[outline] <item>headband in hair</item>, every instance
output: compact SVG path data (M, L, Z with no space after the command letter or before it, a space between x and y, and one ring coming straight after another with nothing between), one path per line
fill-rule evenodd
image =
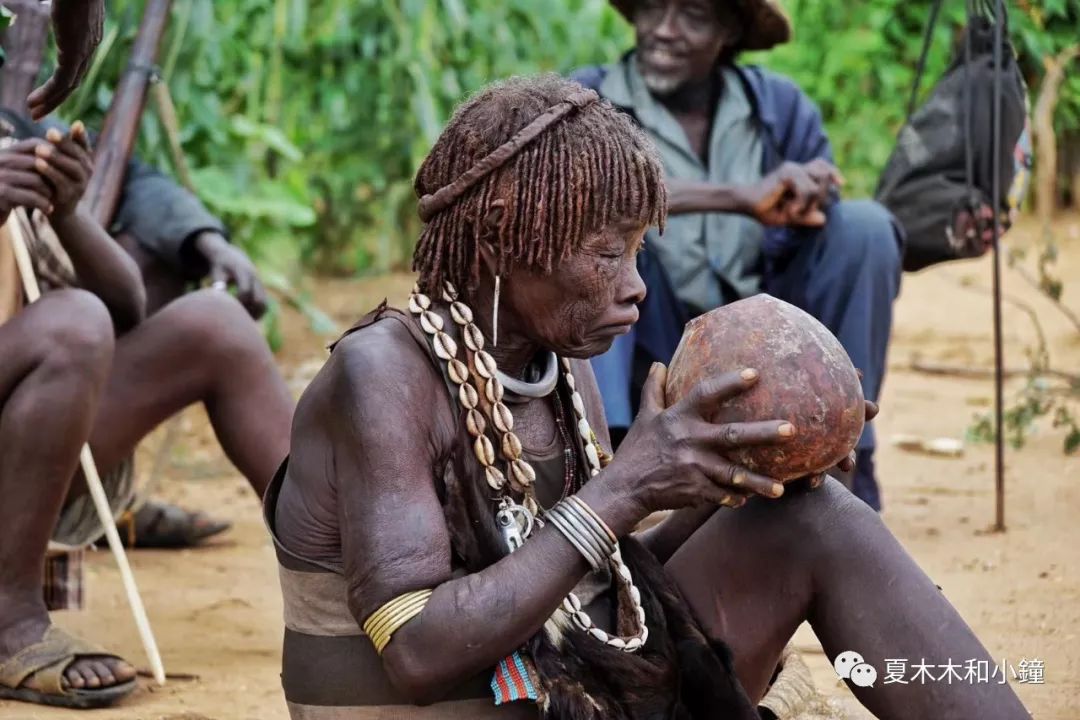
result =
M452 182L433 193L426 194L420 199L418 211L422 221L426 223L435 215L449 206L486 176L506 163L551 126L562 119L574 109L583 109L597 101L600 96L592 89L583 89L572 94L561 102L551 107L519 131L510 139L483 158Z

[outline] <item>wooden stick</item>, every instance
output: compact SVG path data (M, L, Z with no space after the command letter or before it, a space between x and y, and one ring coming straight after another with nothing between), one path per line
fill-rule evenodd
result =
M163 662L130 566L119 536L108 500L89 445L84 443L80 453L80 463L94 506L104 530L107 541L119 568L125 592L145 651L158 685L165 685L166 678ZM8 223L17 266L28 301L32 303L38 300L41 294L20 219L28 217L20 207L11 212Z
M995 377L995 370L991 368L983 368L935 363L926 361L916 357L912 359L908 367L911 371L925 374L956 377L971 379L988 379ZM1005 368L1003 377L1010 378L1026 376L1031 374L1059 379L1074 385L1080 385L1080 375L1052 369L1033 370L1026 370L1018 368Z

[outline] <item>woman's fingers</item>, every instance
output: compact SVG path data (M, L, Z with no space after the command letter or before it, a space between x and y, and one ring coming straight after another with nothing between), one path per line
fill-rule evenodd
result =
M782 420L771 420L737 423L729 423L714 425L709 424L703 432L712 439L712 443L715 447L723 449L736 449L749 446L771 445L787 441L794 437L796 433L795 427L789 422Z
M880 408L877 403L867 400L865 402L865 421L868 422L874 419L880 413Z
M665 390L667 377L667 369L665 365L655 361L650 368L645 382L643 386L640 407L641 411L653 415L662 412L666 407L666 394Z
M709 464L702 470L708 478L725 490L735 489L771 498L780 497L784 491L783 484L772 479L758 474L722 459L714 463Z
M749 494L740 490L724 487L708 482L703 486L699 496L693 506L699 507L704 506L741 507L749 499Z
M729 372L702 380L680 403L680 409L703 417L721 403L746 391L757 382L759 375L756 369L748 368L737 372Z

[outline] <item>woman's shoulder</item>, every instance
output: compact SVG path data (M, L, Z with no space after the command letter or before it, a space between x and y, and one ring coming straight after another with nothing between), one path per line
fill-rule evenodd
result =
M381 305L376 314L370 314L333 344L330 357L305 391L298 405L297 416L305 416L311 409L323 414L329 407L348 412L358 409L376 411L381 409L411 415L416 411L431 412L432 391L443 387L442 378L424 339L410 324L413 320L404 313Z

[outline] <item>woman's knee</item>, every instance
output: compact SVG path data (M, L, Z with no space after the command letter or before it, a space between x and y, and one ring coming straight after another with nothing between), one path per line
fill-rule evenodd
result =
M873 546L874 538L886 531L879 515L831 476L821 487L813 490L791 490L779 501L759 500L763 515L769 516L777 529L789 539L788 550L797 555L799 562L812 570L844 560L859 548Z

